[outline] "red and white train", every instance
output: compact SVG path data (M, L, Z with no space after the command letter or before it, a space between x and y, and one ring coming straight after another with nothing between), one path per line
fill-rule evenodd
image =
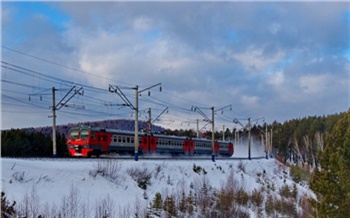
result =
M71 128L68 135L67 143L68 151L71 156L76 156L89 157L92 155L100 156L99 155L112 152L123 153L134 153L134 132L128 131L115 130L98 128L93 128L85 126ZM186 155L205 154L212 155L212 144L211 140L205 139L174 136L155 134L139 133L139 148L138 153L141 154L164 153L175 155ZM232 142L220 141L215 141L214 146L214 154L222 156L232 156L234 152L234 148Z

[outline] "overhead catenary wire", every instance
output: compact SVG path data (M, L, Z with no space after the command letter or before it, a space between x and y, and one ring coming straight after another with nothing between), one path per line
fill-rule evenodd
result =
M29 77L37 79L53 86L61 86L65 89L75 85L84 87L86 94L85 96L80 96L72 102L76 104L80 103L85 106L84 113L75 113L80 116L98 116L119 115L115 112L124 112L119 114L123 115L131 113L126 108L120 107L113 107L112 104L118 104L121 99L109 95L106 97L109 93L107 87L97 87L79 82L74 82L70 80L49 75L15 64L10 63L7 61L2 61L2 67L9 70L23 75ZM153 107L168 107L174 113L180 113L180 116L174 116L180 122L187 117L193 118L194 114L190 109L190 105L197 105L201 108L210 108L210 107L186 98L180 95L173 94L163 90L162 93L166 100L161 97L143 95L139 100L144 105L150 105ZM24 90L27 99L30 94L37 95L50 95L44 92L51 89L42 83L39 85L26 84L13 80L5 79L1 81L10 85L15 85L33 90L27 93ZM30 54L2 46L4 48L19 54L52 64L87 75L97 76L101 78L101 76L91 73L82 71L76 68L67 66ZM6 94L13 97L12 101L15 99L21 99L21 103L23 103L24 97L18 97L24 94L22 93L15 93L16 90L5 89ZM114 80L110 78L104 77L103 79L109 80L114 82L129 85L127 86L120 86L118 87L132 89L130 84L123 82ZM29 107L37 107L41 104L30 102L32 103L26 104ZM49 106L50 98L46 98L41 102ZM127 92L124 94L130 99L134 99L134 95ZM218 119L224 122L233 122L229 119L218 117ZM75 108L67 108L68 113L74 113ZM174 102L168 100L170 97L175 100ZM64 111L60 113L66 113L66 109ZM107 106L109 102L111 106Z

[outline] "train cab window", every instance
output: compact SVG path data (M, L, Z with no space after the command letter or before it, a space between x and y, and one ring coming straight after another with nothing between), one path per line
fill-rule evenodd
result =
M77 139L78 137L78 132L79 134L78 130L72 130L70 133L70 138L73 139Z
M82 138L88 138L89 132L89 130L87 129L82 129L80 132L80 138L84 139Z
M104 141L108 141L108 136L104 135L102 140Z
M91 132L91 139L96 139L96 135L95 132Z

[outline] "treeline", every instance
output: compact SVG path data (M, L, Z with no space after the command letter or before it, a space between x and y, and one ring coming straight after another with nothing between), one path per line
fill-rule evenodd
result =
M7 130L1 132L1 156L4 157L52 157L53 153L53 144L52 140L51 135L47 135L40 132L29 132L22 129L13 129ZM66 139L64 134L56 133L56 141L57 157L63 157L67 155Z
M252 124L250 131L254 141L260 141L263 146L265 146L265 150L277 157L277 156L284 162L288 161L303 165L317 166L318 162L317 153L319 150L324 151L325 142L325 137L332 132L337 121L345 116L346 112L324 116L310 116L298 119L294 119L281 123L275 121L271 124L264 125ZM215 140L222 140L224 133L225 139L234 142L246 142L248 139L248 130L247 126L245 128L237 129L232 129L226 128L226 130L216 131L214 134ZM193 130L184 129L174 130L167 129L162 133L169 135L185 136L194 138L197 137L197 133ZM211 139L212 135L211 131L201 132L199 137Z
M282 124L276 122L268 126L268 129L272 129L272 142L273 140L272 147L273 152L277 155L285 162L288 160L297 164L305 165L306 164L314 167L318 165L318 160L317 155L318 151L323 151L325 148L325 137L332 132L336 123L346 115L346 111L342 113L325 116L311 116L300 119L295 119L287 121Z

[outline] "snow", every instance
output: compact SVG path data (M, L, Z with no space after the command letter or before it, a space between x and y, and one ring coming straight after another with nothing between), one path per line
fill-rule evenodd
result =
M120 160L110 159L106 160L81 158L73 159L23 159L1 158L1 181L2 189L9 200L15 200L20 203L26 194L29 195L34 189L38 196L39 204L60 205L63 198L69 196L73 188L78 191L80 201L93 205L102 199L111 198L119 208L128 208L133 211L136 203L146 208L154 198L155 194L159 192L164 196L172 194L179 195L182 189L188 194L191 189L195 189L201 186L203 179L207 180L210 186L218 190L224 186L227 182L229 175L233 175L236 187L244 189L247 193L251 193L254 189L258 190L267 183L276 187L275 195L278 195L278 190L285 184L292 186L293 182L289 175L289 168L273 159L243 160L217 160L213 163L208 156L208 160L145 160L141 159L137 162L133 160ZM146 170L152 175L147 190L142 190L130 175L130 171L135 169ZM117 169L117 179L112 180L99 174L93 175L100 163L111 161ZM304 195L315 198L314 194L307 187L297 184L299 196ZM199 173L194 172L193 165L199 166L207 172L206 175L203 170ZM251 217L257 217L256 211L248 207ZM148 197L147 201L144 197L145 193Z

